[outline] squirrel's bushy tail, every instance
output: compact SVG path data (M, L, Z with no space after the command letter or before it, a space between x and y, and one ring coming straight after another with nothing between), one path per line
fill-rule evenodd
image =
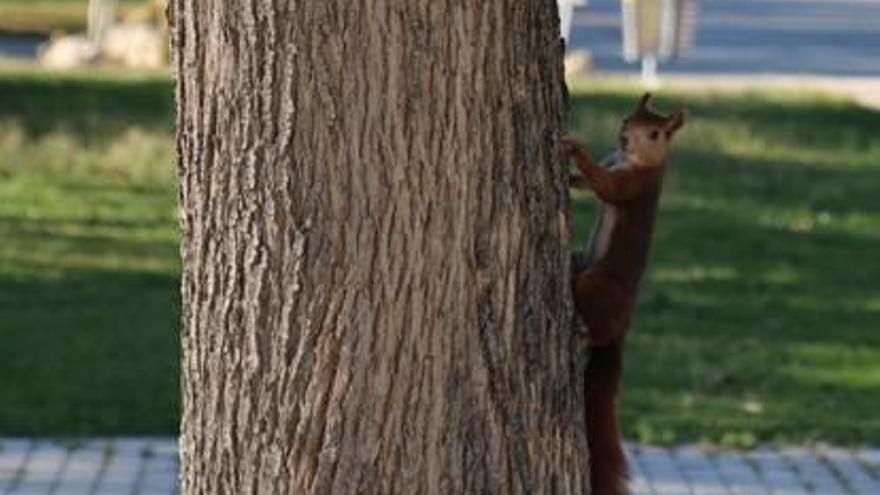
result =
M622 370L622 350L621 343L615 343L608 346L592 349L586 372L586 392L587 408L586 415L591 476L592 495L625 495L627 491L627 466L621 443L615 408L616 399Z

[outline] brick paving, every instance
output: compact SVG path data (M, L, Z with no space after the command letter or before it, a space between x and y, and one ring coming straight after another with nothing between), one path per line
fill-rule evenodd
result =
M792 447L778 448L764 447L746 452L720 451L694 446L670 448L630 445L627 449L633 472L631 487L634 495L880 495L880 449L848 449L833 447ZM176 440L169 438L119 438L59 442L50 440L0 439L0 495L174 495L178 493L178 461Z
M0 495L174 495L178 493L178 457L176 440L169 438L124 438L120 439L95 439L65 442L48 440L0 439Z
M764 447L745 452L720 451L692 446L684 446L668 449L631 445L627 449L633 469L632 495L880 495L880 449L847 449L823 446L812 448L778 448Z

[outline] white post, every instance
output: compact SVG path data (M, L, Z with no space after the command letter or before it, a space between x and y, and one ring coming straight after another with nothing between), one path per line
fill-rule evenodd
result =
M659 80L657 70L657 66L658 62L656 56L652 55L646 55L642 57L641 64L641 77L643 85L648 88L655 88L659 86Z
M95 46L99 46L107 29L114 21L117 0L89 0L88 13L88 38Z
M560 30L562 38L564 39L567 45L569 39L574 11L575 7L586 4L585 0L557 0L560 20Z

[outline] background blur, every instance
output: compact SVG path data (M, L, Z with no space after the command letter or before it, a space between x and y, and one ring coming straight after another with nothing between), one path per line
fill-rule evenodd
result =
M868 76L880 77L880 58L877 53L880 36L880 2L868 0L703 0L692 4L697 19L695 42L685 56L664 68L668 72L679 74L742 74ZM596 67L604 71L625 71L631 69L621 58L621 0L589 0L589 5L579 10L574 19L570 45L576 49L589 49L593 53Z
M676 145L651 268L630 342L623 409L627 437L649 443L701 442L746 448L765 442L800 445L822 441L851 446L880 444L880 202L880 115L877 111L880 70L880 2L865 0L707 0L695 5L692 36L679 59L659 63L659 109L686 106L690 118ZM122 0L95 7L82 0L0 0L0 393L0 436L176 435L178 420L178 252L172 96L161 2ZM622 61L621 6L634 0L591 0L573 12L570 37L571 129L598 156L612 149L617 125L641 92L639 64ZM574 196L576 242L582 243L593 220L595 200L587 194Z

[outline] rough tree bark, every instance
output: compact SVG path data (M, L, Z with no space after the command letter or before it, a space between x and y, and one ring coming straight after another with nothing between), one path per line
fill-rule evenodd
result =
M183 491L187 494L520 494L588 493L582 398L572 339L567 250L567 194L557 156L564 111L561 53L555 0L171 0L170 12L175 60L183 242Z

